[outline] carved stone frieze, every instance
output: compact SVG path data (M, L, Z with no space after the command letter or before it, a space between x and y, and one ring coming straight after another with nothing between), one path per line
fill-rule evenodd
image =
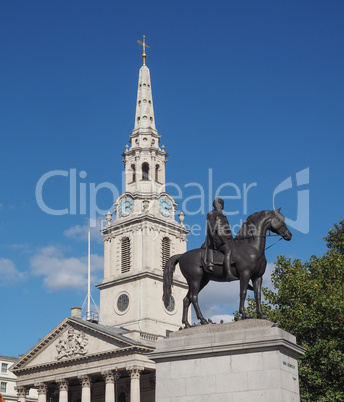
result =
M79 355L84 356L87 352L86 347L88 343L88 338L86 334L80 331L76 330L75 331L73 327L69 327L66 334L61 335L56 346L57 353L56 360L60 360L63 358L71 358Z

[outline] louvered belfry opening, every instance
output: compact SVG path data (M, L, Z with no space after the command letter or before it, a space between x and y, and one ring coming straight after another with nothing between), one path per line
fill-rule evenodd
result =
M171 242L169 238L168 237L164 237L162 240L162 269L164 270L166 263L170 257L171 255Z
M131 264L130 257L130 240L128 237L124 237L121 241L121 273L125 273L130 271L130 262Z

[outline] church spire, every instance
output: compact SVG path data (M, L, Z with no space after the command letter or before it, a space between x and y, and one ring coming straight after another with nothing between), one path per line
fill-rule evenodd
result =
M161 192L165 192L165 166L168 155L163 146L159 146L160 140L160 136L157 131L155 124L153 104L150 75L150 71L145 63L146 59L145 47L149 47L145 44L145 37L143 37L143 42L139 41L137 42L143 46L143 64L139 71L139 75L134 128L130 137L130 141L131 147L127 146L122 155L125 166L125 188L126 192L138 194L152 194L159 190Z
M182 300L186 291L185 282L181 276L174 282L174 292L169 308L164 307L158 287L163 281L163 271L165 263L172 254L183 254L186 250L186 235L189 231L175 220L176 204L171 195L166 192L165 169L168 155L164 146L159 146L160 138L155 126L150 76L149 70L146 64L145 42L138 41L143 47L143 65L140 66L135 117L135 126L130 137L130 146L126 145L125 150L122 154L125 168L124 177L125 182L124 191L114 203L115 217L113 223L110 212L107 216L108 225L103 229L104 239L104 280L98 287L100 291L100 314L105 325L123 327L129 331L125 335L139 342L143 342L154 337L165 337L167 332L177 330L180 326L180 319L176 311L174 300Z
M142 53L143 64L139 72L139 78L137 95L137 99L134 131L142 129L145 131L148 129L154 130L155 134L156 132L153 104L152 95L150 75L150 71L146 65L146 58L145 47L150 48L145 42L145 36L143 36L143 41L138 41L139 44L143 46L143 55Z

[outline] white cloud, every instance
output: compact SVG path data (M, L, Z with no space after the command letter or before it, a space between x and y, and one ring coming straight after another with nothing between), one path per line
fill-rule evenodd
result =
M66 237L74 239L78 241L87 241L88 238L89 222L88 220L83 226L78 224L69 228L64 231L64 234ZM90 231L91 229L91 241L102 242L102 236L100 230L106 225L106 220L102 218L98 218L96 221L92 221Z
M221 321L221 320L225 323L234 321L234 315L223 314L221 315L215 315L209 318L215 323L220 323Z
M88 227L87 225L82 226L80 225L76 225L64 231L64 235L67 237L82 241L87 241Z
M43 283L47 290L52 291L57 291L67 289L79 289L77 290L87 289L87 258L65 257L61 251L56 246L50 246L42 249L35 255L31 258L30 262L32 273L37 276L43 276L44 278ZM103 257L93 254L91 256L91 283L95 282L99 283L101 279L94 275L95 271L103 270Z
M273 290L274 288L271 281L271 275L275 269L275 264L273 263L267 263L266 271L263 277L263 286Z
M204 316L207 318L215 315L224 314L231 314L238 308L239 298L239 281L221 283L212 281L205 287L199 295L199 302L202 308L204 305Z
M8 244L2 245L2 247L7 249L14 250L17 252L22 252L20 253L26 252L24 253L31 252L31 248L29 243L14 243L12 244Z
M0 286L6 286L10 285L15 284L19 281L26 279L26 274L22 272L18 271L14 263L10 259L0 258Z

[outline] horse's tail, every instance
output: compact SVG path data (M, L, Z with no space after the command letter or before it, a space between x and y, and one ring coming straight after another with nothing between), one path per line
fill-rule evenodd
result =
M179 261L179 260L182 255L183 254L177 254L168 259L164 269L163 278L163 298L164 304L166 308L169 306L170 302L171 292L172 288L173 276L175 269L176 265Z

